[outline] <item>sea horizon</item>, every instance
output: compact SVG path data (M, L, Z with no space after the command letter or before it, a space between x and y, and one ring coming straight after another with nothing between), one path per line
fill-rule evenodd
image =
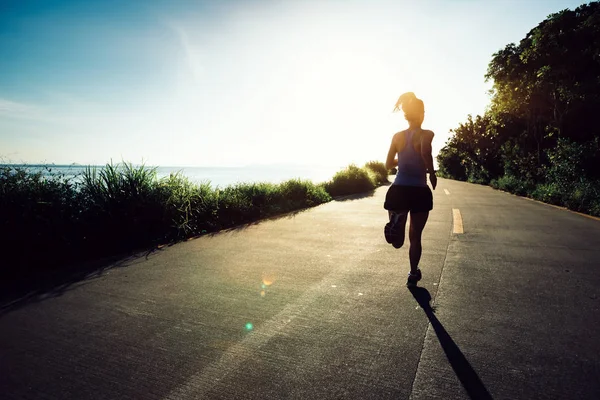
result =
M213 187L224 187L241 183L256 183L260 182L279 183L292 179L309 180L317 184L329 180L344 167L339 166L315 165L305 165L288 163L254 164L242 166L161 166L131 163L135 166L145 165L146 167L156 169L157 178L163 178L173 174L178 173L196 183L208 183ZM81 174L88 168L104 168L107 164L96 165L92 164L80 164L76 163L66 164L40 163L36 164L16 163L2 163L0 166L6 166L14 168L19 167L41 171L45 176L62 175L68 177L75 177Z

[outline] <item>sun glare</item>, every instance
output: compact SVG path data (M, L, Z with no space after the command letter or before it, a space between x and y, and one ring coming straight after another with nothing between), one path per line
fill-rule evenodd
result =
M449 128L464 120L466 113L460 111L462 89L457 79L449 79L458 72L442 64L438 54L444 54L443 44L430 35L404 40L396 19L382 19L377 10L350 5L342 9L332 3L284 6L280 9L242 7L215 22L198 23L198 16L165 17L161 27L169 33L162 49L157 48L156 53L169 54L162 72L167 82L158 89L150 89L137 99L98 101L87 107L83 98L75 97L74 101L39 108L55 121L41 128L28 120L28 129L36 132L45 130L75 132L86 126L86 134L76 141L64 136L39 154L58 154L81 144L81 150L68 152L78 155L80 162L103 163L111 159L144 160L157 165L241 166L259 163L317 164L339 167L384 158L392 134L406 126L402 113L391 113L400 93L412 91L425 102L426 115L423 126L437 133L433 143L435 153L445 142ZM22 110L18 110L18 118L24 119ZM470 103L467 108L479 113ZM124 93L136 93L123 88Z

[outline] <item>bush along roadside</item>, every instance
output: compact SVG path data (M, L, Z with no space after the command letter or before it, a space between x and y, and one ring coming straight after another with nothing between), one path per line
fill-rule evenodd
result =
M572 210L600 217L600 173L594 171L594 166L600 154L597 141L581 144L560 139L554 149L547 150L544 154L549 163L542 168L536 176L529 176L524 173L516 173L511 171L496 179L492 179L489 184L495 188L515 194L532 198L547 203L565 207Z
M596 1L580 6L573 10L565 9L550 15L530 30L521 41L509 44L492 55L485 78L492 83L490 103L482 115L468 116L466 121L451 131L451 135L437 155L439 176L481 184L490 184L492 187L600 217L600 130L596 127L600 108L600 65L598 58L600 51L600 40L581 41L581 37L600 38L600 2Z
M124 163L115 165L109 164L102 168L88 168L81 176L71 177L47 174L24 167L0 166L0 240L6 244L0 276L4 279L28 276L43 271L51 271L73 262L120 254L209 233L331 201L333 197L371 191L387 181L387 171L382 163L370 162L362 168L352 165L337 173L328 183L316 184L308 180L292 179L279 184L267 183L241 183L223 188L213 188L207 183L197 184L178 173L158 180L155 168Z
M325 189L332 197L344 196L359 193L368 192L383 184L388 183L388 176L389 172L383 163L374 161L369 161L362 169L353 164L336 173L332 179L324 184Z

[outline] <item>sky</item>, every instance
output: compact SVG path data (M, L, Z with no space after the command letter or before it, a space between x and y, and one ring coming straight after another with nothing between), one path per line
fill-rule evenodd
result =
M231 166L284 164L338 166L375 160L384 161L393 134L407 126L402 113L391 113L401 93L412 91L425 102L426 115L423 128L434 130L434 155L444 144L453 130L470 115L482 114L489 103L490 84L484 78L491 55L510 43L517 42L551 13L587 2L562 0L394 0L190 1L112 0L60 1L0 0L0 163L104 164L113 160L164 166Z

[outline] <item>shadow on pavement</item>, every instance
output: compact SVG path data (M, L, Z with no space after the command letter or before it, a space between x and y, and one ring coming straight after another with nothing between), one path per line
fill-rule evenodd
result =
M314 207L308 207L281 214L261 218L250 222L242 223L238 225L227 228L225 228L215 231L188 237L188 238L181 240L182 242L186 241L190 241L202 238L212 238L224 235L240 233L249 228L257 226L268 221L274 221L282 219L292 219L296 217L296 215L303 213L312 209ZM176 244L180 242L175 242L169 245Z
M61 296L71 290L89 283L103 276L105 272L115 268L124 268L142 262L152 255L160 252L165 248L184 242L204 237L211 237L224 234L240 232L250 227L261 224L266 221L272 221L280 219L292 219L297 215L313 208L308 207L242 224L218 231L176 240L145 250L140 249L117 255L77 262L47 271L45 268L39 266L31 270L30 279L27 274L15 279L9 279L5 282L0 279L0 318L10 312L30 304Z
M165 248L184 242L204 237L212 237L225 234L238 233L246 229L268 221L273 221L281 219L294 219L297 215L312 209L314 207L307 207L285 213L262 218L235 226L217 231L166 242L161 245L152 247L146 250L140 249L117 255L107 256L100 259L94 259L77 262L54 269L49 270L40 265L31 269L31 274L24 274L14 279L0 280L0 318L6 314L32 303L37 303L52 298L61 296L67 292L103 276L105 272L115 268L127 267L141 262L156 253L160 252Z
M32 270L34 278L28 280L26 275L22 278L5 282L0 281L0 318L6 314L29 304L40 302L53 297L58 297L75 288L86 284L100 277L109 269L126 267L143 261L153 254L159 252L166 247L170 247L179 243L205 237L212 237L224 234L239 233L246 229L268 221L274 221L282 219L293 219L299 214L308 211L315 207L307 207L281 214L259 218L253 221L217 231L171 241L159 246L153 247L148 250L131 251L126 254L108 256L101 259L75 262L71 265L59 268L48 273L44 273L44 268L39 268ZM375 190L369 192L337 198L333 201L347 201L356 200L374 196Z
M370 191L361 193L342 196L338 196L333 198L333 201L340 202L359 200L365 198L373 197L377 189L381 187L388 187L392 185L392 182L388 182L380 185L376 188Z
M42 269L34 274L35 278L28 279L25 277L0 284L0 318L9 313L30 304L37 303L52 298L59 297L71 290L90 283L95 279L102 277L108 270L127 267L141 262L161 249L153 249L148 251L134 253L75 263L67 267L44 273Z
M492 397L477 374L459 348L434 314L434 309L430 306L431 296L427 289L420 287L409 288L412 295L424 311L428 318L435 332L449 362L464 388L467 392L471 399L492 399Z
M373 197L375 193L375 190L373 190L368 192L343 196L334 197L332 201L341 202L359 200L364 198Z

